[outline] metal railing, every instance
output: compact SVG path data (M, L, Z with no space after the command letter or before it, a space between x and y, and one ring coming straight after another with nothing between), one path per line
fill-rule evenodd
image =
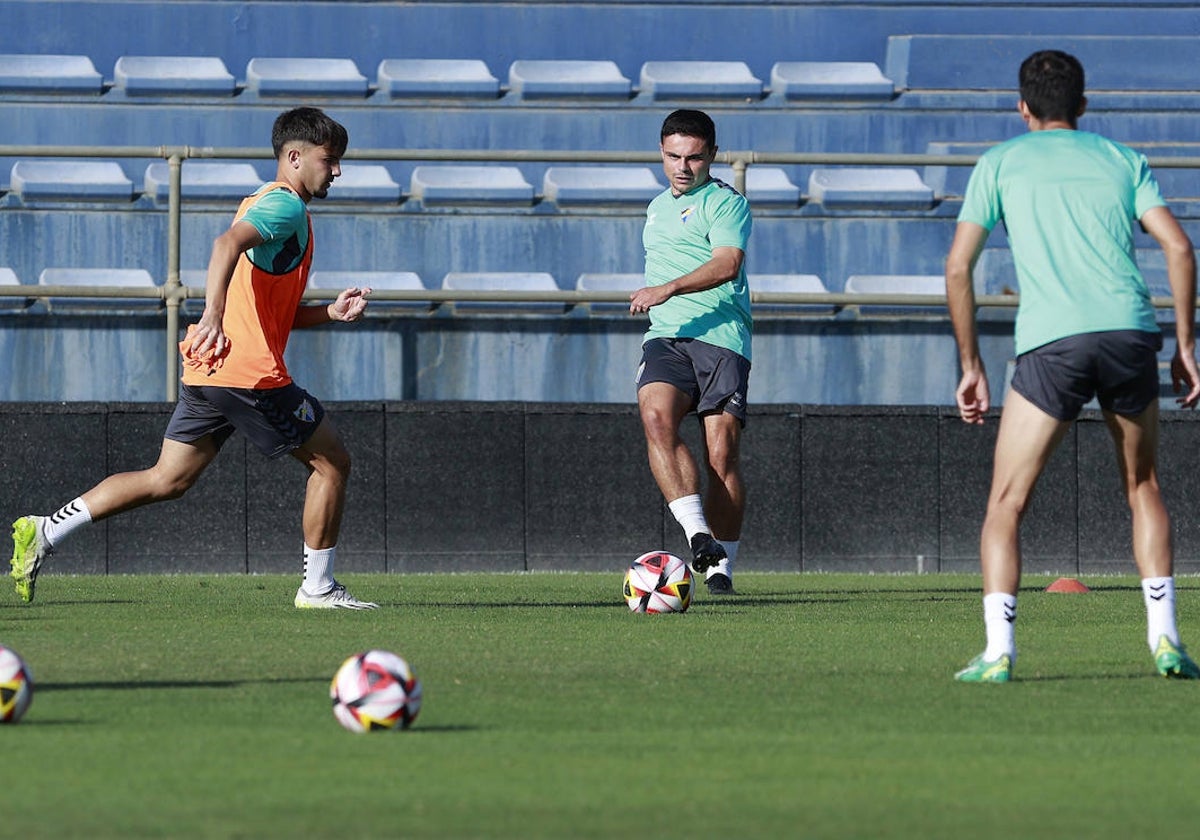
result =
M0 145L0 157L143 158L166 159L169 168L167 265L164 286L154 289L134 289L125 287L37 286L33 295L30 287L0 287L0 298L51 298L151 298L164 300L166 312L165 344L167 401L178 398L178 366L179 305L189 298L203 298L203 290L185 287L180 280L180 245L182 206L182 164L187 159L273 159L271 149L257 147L163 146L52 146ZM649 151L498 150L466 149L353 149L346 152L344 160L577 163L659 163L660 153ZM716 160L733 168L735 188L746 194L746 172L751 165L934 166L972 166L978 155L720 151ZM423 290L375 290L371 298L383 301L427 301L435 303L462 301L507 302L555 302L569 304L627 302L627 293L571 290L535 292L427 289ZM841 306L873 305L925 307L946 305L945 295L845 293L768 293L751 291L751 303L810 304ZM1200 168L1200 157L1149 157L1151 168ZM976 302L980 307L1016 307L1017 295L981 295ZM304 300L329 300L331 292L308 289ZM1173 305L1170 298L1153 298L1154 306L1164 308Z

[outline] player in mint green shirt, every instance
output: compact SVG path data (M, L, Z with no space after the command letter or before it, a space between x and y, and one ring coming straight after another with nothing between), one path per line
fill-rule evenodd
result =
M744 492L739 465L740 434L746 418L746 398L750 368L752 322L744 259L751 228L750 210L744 196L709 175L717 150L714 122L702 111L678 110L666 117L660 133L660 149L669 188L650 203L643 235L647 285L631 294L631 314L648 313L650 318L637 379L639 410L646 436L651 472L690 544L693 571L704 575L710 594L733 594L732 567L738 549L744 509ZM708 487L704 499L700 494L700 468L678 431L684 418L693 411L700 417Z
M1086 105L1083 68L1073 56L1051 49L1030 55L1021 65L1019 111L1030 132L992 148L980 158L971 176L946 265L947 298L963 370L955 398L964 422L981 424L990 406L988 382L978 348L972 270L992 228L1002 221L1006 226L1020 292L1016 329L1017 365L1003 406L995 448L993 479L980 541L986 649L955 676L966 682L1008 682L1015 662L1016 597L1021 575L1019 524L1043 467L1087 401L1097 398L1115 445L1124 489L1132 514L1133 554L1140 575L1147 616L1147 639L1158 672L1167 677L1200 679L1200 669L1184 650L1176 625L1171 528L1156 476L1159 380L1157 354L1163 343L1147 288L1134 258L1133 223L1139 223L1164 249L1174 304L1176 349L1171 368L1176 392L1188 388L1178 402L1190 409L1200 400L1200 379L1195 358L1196 266L1192 243L1164 202L1144 156L1105 138L1076 129Z

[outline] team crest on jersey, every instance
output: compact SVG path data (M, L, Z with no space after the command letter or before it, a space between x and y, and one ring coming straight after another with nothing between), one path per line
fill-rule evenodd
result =
M693 213L695 209L695 206L690 206L680 211L680 220L681 224L686 224L690 217Z
M315 418L315 413L307 398L298 406L294 412L294 416L300 421L306 423L311 423Z

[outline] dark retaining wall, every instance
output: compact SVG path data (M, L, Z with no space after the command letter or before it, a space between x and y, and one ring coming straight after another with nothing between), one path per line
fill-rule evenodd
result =
M639 421L633 406L581 404L366 402L327 404L352 454L354 466L337 568L354 571L617 570L643 551L663 547L684 554L686 545L649 475ZM905 571L975 571L997 422L994 416L983 428L966 426L946 407L761 406L753 412L744 439L743 456L749 501L739 568L750 570ZM47 571L78 573L191 572L299 572L304 469L290 457L268 462L236 435L192 491L183 499L126 513L81 531L55 555ZM25 513L48 513L112 473L153 464L171 407L167 404L0 403L0 517L6 523ZM1063 573L1132 571L1129 520L1105 427L1099 413L1087 412L1051 460L1025 522L1025 570ZM1200 572L1200 519L1192 508L1200 483L1193 461L1200 444L1200 423L1192 413L1166 412L1162 426L1161 481L1173 517L1178 570ZM699 441L694 422L684 424L693 446Z

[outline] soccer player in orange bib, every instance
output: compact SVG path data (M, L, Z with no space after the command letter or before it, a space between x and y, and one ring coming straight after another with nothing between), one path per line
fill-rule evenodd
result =
M373 609L378 605L354 598L332 575L351 459L320 403L292 381L282 358L291 330L332 321L354 322L363 314L369 289L347 288L329 305L300 305L312 261L313 243L307 204L313 197L323 198L340 171L340 160L349 142L345 128L317 108L301 107L280 114L273 125L272 143L277 162L276 178L243 201L230 228L215 239L207 272L204 313L179 345L185 364L180 397L166 430L158 462L147 470L114 474L48 516L25 515L13 523L14 550L10 569L19 597L32 602L37 576L45 558L74 531L89 523L151 503L178 498L191 488L230 436L237 430L269 458L290 454L309 469L302 520L304 543L304 578L294 600L297 608Z

